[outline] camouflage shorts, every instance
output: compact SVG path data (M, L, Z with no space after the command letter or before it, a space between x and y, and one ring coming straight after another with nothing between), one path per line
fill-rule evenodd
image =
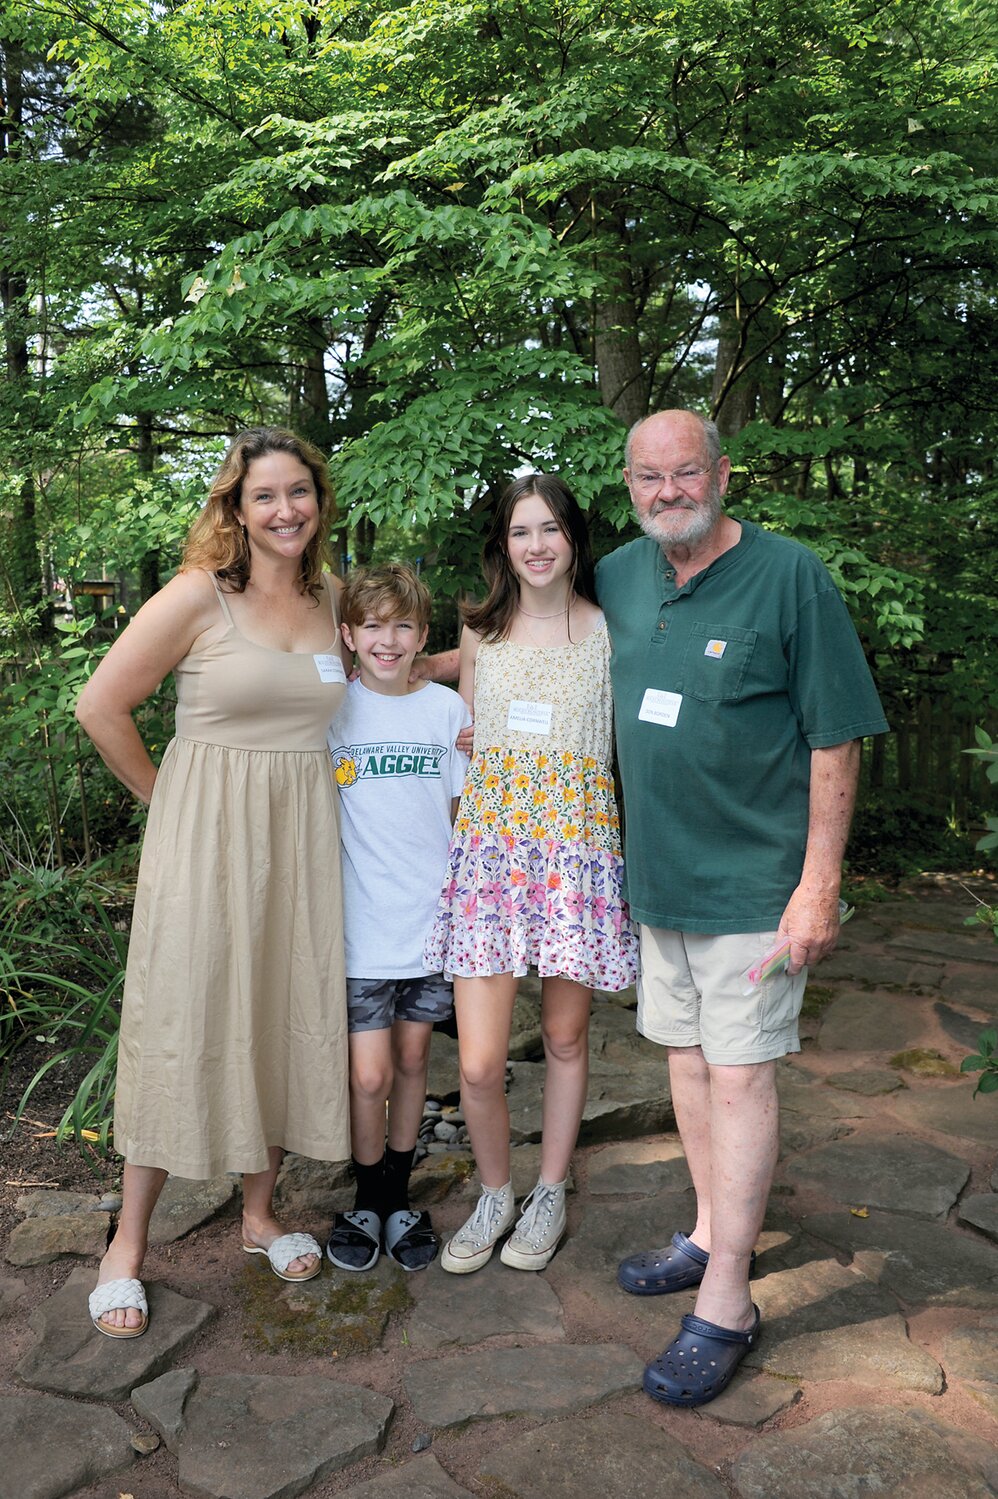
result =
M440 974L430 974L411 978L381 979L350 978L346 980L347 993L348 1029L350 1033L388 1029L396 1019L429 1024L448 1019L453 1012L453 985Z

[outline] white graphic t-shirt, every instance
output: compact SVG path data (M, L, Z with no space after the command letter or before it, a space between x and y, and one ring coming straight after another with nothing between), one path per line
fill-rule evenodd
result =
M423 975L422 949L432 922L446 866L451 829L451 801L460 795L468 762L454 747L458 733L471 719L459 694L432 682L402 697L373 693L357 679L350 683L344 703L330 726L327 738L340 795L346 973L350 978L403 978Z

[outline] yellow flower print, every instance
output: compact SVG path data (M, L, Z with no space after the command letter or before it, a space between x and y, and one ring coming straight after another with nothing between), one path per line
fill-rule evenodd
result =
M539 753L536 762L538 769L545 769L549 762L547 754Z
M512 793L509 789L503 790L502 799L502 806L508 806L512 804L514 799Z
M495 823L498 817L498 813L492 809L483 813L482 820L486 825L491 825Z
M514 777L513 786L517 789L524 789L530 786L530 779L525 773L521 773Z
M580 829L576 824L570 823L566 823L562 829L562 835L566 840L571 839L576 839L579 835Z
M503 764L503 769L507 771L515 769L516 764L516 760L515 756L511 754L504 755Z
M527 811L520 809L513 814L512 820L514 824L521 826L525 824L529 821L529 817Z
M484 778L484 785L486 789L494 789L499 786L500 783L498 774L493 773L488 775Z

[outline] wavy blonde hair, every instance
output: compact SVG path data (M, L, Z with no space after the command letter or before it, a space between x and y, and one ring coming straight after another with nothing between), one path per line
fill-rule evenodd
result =
M275 451L288 454L309 469L315 485L319 512L319 525L301 557L299 584L302 593L309 593L315 600L321 595L323 570L328 564L326 541L336 510L325 459L316 446L283 427L257 427L238 433L232 440L211 487L205 507L192 526L187 539L180 570L200 568L212 573L233 591L243 593L250 578L251 556L239 515L243 484L252 461Z

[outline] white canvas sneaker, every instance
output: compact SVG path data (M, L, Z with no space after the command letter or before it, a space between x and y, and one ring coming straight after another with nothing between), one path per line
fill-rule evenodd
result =
M495 1245L512 1224L514 1217L513 1185L509 1182L497 1190L484 1187L474 1212L443 1249L440 1262L443 1269L452 1273L468 1273L483 1267L492 1256Z
M539 1181L522 1205L520 1218L513 1233L502 1248L501 1259L504 1264L519 1269L536 1271L544 1268L553 1256L566 1229L565 1182L547 1184Z

